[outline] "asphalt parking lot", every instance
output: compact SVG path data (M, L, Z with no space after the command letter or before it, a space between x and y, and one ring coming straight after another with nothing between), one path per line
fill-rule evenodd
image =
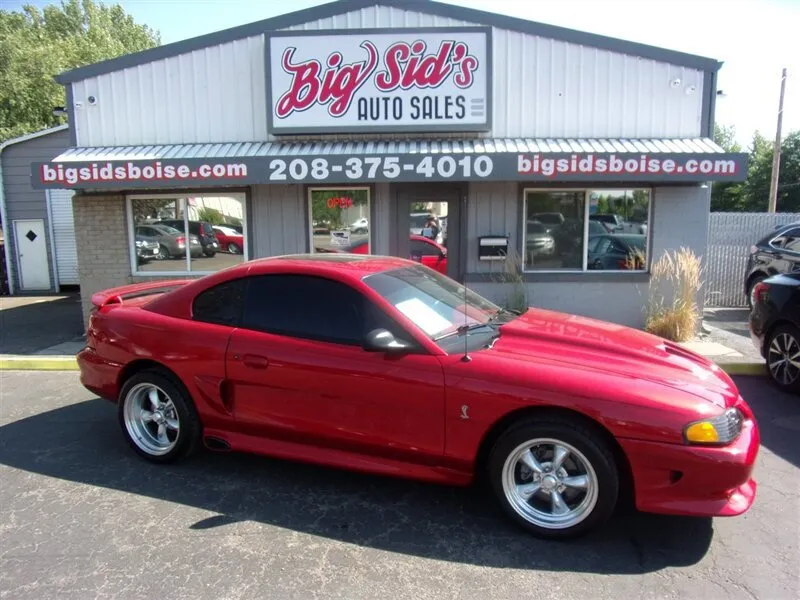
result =
M757 598L800 598L800 399L780 394L762 379L744 378L737 381L758 416L764 442L755 473L760 485L755 506L744 517L711 520L641 515L618 515L604 530L576 542L543 542L518 531L500 515L484 493L367 476L256 457L206 453L174 466L154 466L141 461L128 449L117 427L114 407L80 388L76 373L0 372L0 598L270 598L502 599L507 598Z

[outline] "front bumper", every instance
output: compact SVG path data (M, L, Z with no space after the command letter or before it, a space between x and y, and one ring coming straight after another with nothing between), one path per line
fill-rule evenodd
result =
M693 516L737 516L748 510L755 499L756 483L751 477L760 444L760 436L757 425L751 416L747 416L743 424L742 431L736 441L725 447L709 447L690 445L682 445L625 439L619 440L631 464L637 508L644 512Z

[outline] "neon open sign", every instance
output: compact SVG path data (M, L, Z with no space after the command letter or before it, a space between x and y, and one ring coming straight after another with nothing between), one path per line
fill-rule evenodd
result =
M347 209L353 207L353 200L348 197L332 197L327 200L327 207L331 209L336 208Z

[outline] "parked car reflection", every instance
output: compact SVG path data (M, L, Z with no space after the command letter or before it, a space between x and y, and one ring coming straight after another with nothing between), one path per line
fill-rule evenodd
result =
M159 244L156 238L137 235L135 239L135 244L137 260L137 264L141 265L146 264L150 261L159 258Z
M244 239L243 234L238 232L233 228L226 225L216 225L212 227L220 246L221 251L233 254L242 254L244 246Z
M433 240L419 235L409 235L409 243L410 259L429 267L440 273L447 275L447 249ZM333 253L369 254L369 247L368 240L364 239L356 242L348 246L339 248L330 248L316 247L314 252Z
M594 270L641 270L645 268L646 246L646 236L639 234L605 234L601 235L590 236L587 248L587 268Z
M545 224L537 221L528 221L526 225L526 252L529 257L544 255L552 255L555 251L555 241L553 235L551 235L550 230Z
M136 235L157 242L159 247L158 258L162 260L185 257L187 245L187 236L178 230L169 226L158 224L150 224L146 225L141 225L136 227ZM203 256L202 246L197 236L193 235L189 235L189 244L191 256L195 258Z

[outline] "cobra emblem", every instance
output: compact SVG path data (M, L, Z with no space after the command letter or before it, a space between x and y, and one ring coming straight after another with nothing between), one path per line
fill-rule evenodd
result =
M470 418L468 414L468 409L469 409L468 405L462 405L461 408L461 413L460 418L466 420Z

